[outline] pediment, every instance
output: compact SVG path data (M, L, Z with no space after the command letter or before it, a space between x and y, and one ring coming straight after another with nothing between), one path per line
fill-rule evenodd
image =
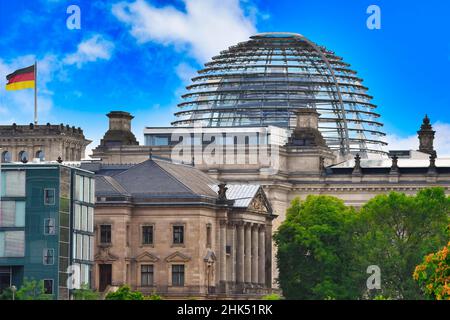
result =
M143 253L136 257L136 261L139 262L156 262L160 259L158 257L149 252L143 252Z
M261 213L268 214L272 212L272 209L270 204L266 197L262 191L262 189L260 189L251 201L248 207L249 210L256 211Z
M167 257L166 258L165 260L168 262L186 262L190 260L191 260L191 258L177 251L178 252L173 253Z
M99 253L97 253L94 257L95 261L108 262L115 261L119 259L119 257L110 252L109 248L102 248Z

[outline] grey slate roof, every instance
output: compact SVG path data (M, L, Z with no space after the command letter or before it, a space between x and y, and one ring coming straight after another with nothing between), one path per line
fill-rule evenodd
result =
M201 171L190 166L179 164L174 164L170 162L161 160L151 159L136 165L121 168L116 170L99 170L96 176L96 196L112 196L116 195L129 196L140 198L159 197L180 197L185 198L206 197L216 199L218 194L208 186L220 183Z

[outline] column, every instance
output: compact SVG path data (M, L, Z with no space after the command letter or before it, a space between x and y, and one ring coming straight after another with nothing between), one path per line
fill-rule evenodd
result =
M252 256L251 263L251 279L253 284L257 284L258 282L258 247L259 239L258 230L259 228L257 224L254 224L252 228L252 243L251 252Z
M245 253L244 249L245 239L244 225L241 221L237 226L237 240L236 271L236 279L237 283L243 283L244 281L244 259Z
M227 277L228 281L234 283L236 282L236 275L235 271L236 259L236 234L235 229L236 231L236 226L234 222L229 222L227 231L228 243L230 246L231 250L227 267L228 272Z
M258 283L262 285L263 286L265 286L265 234L265 227L263 224L259 229L259 243L258 247L259 249L259 253L258 260L259 258L258 264L259 268L258 273L258 279L259 277Z
M244 279L245 283L251 283L252 278L251 277L251 233L252 235L251 229L251 225L250 223L246 223L245 228L245 257L244 266L245 264L244 273Z
M220 268L219 266L220 272L220 281L226 281L226 270L227 272L226 265L226 227L227 225L226 220L220 220L220 239L219 244L220 242L220 247L219 251L220 253Z

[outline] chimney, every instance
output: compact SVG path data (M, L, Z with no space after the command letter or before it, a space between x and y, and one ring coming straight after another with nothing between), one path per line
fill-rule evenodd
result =
M131 121L134 117L130 113L122 111L112 111L106 115L109 119L109 130L105 134L100 144L102 146L110 146L133 145L139 145L138 141L134 135L131 130Z
M321 133L318 128L320 114L313 108L299 108L294 111L296 118L296 126L289 140L289 145L300 146L304 146L308 147L317 146L326 147L326 143Z

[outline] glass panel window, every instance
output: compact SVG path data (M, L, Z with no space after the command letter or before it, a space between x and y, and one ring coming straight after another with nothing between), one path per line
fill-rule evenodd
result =
M141 265L141 286L152 286L153 284L153 265Z
M44 293L47 294L53 294L53 279L46 279L42 280L44 281Z
M44 250L43 257L43 264L46 265L53 265L54 263L54 249L49 248L45 248Z
M83 235L83 255L82 259L88 261L90 256L90 252L89 248L90 244L89 236L87 235Z
M55 189L44 189L44 204L47 205L55 205Z
M0 232L0 257L24 257L25 249L25 231L7 231L5 232Z
M184 276L185 274L184 265L172 265L172 286L184 286Z
M142 244L146 245L153 244L153 226L143 226L142 229Z
M93 232L94 220L94 208L90 207L88 209L88 213L87 230L89 232Z
M111 242L111 225L100 225L100 243L105 244L110 244Z
M87 229L87 224L88 220L87 213L87 208L86 206L82 206L82 210L81 223L81 230L86 231Z
M44 234L47 235L54 235L55 233L55 219L53 218L48 218L44 219Z
M75 200L81 201L81 197L83 192L82 191L82 177L78 175L75 175Z
M89 202L89 198L90 194L89 189L90 189L90 185L89 181L90 179L86 177L83 177L83 201L85 202Z
M183 244L184 242L184 226L173 226L173 243L176 244Z
M81 206L79 204L75 204L74 224L74 228L77 230L80 230L81 226Z
M95 179L91 178L89 179L90 183L90 201L88 201L92 204L96 203L95 202Z
M1 177L1 196L14 197L25 197L25 183L26 175L25 171L3 171Z

